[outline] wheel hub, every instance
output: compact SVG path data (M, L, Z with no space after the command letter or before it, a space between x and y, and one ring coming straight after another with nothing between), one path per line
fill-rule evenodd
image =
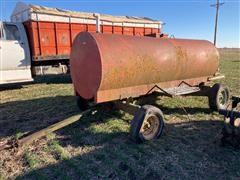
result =
M145 118L140 131L144 137L145 139L149 140L155 137L155 136L158 132L158 131L160 124L158 117L154 115L151 115Z

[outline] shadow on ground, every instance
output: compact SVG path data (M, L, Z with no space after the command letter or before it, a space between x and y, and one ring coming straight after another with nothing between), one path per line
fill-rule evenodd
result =
M87 124L76 124L64 129L59 132L61 136L68 137L58 140L63 147L73 146L78 148L83 151L81 155L59 160L56 164L51 165L25 173L18 178L23 179L77 179L81 178L86 179L196 179L200 178L213 179L219 179L236 178L240 176L239 165L239 151L219 146L219 130L222 124L218 121L195 121L188 123L167 124L165 128L165 132L160 140L138 145L130 141L127 132L115 129L115 131L106 133L100 132L85 131L76 135L76 131L82 131L86 128ZM92 150L85 153L83 149L94 147Z
M40 76L36 76L34 79L34 83L39 83L54 84L67 84L72 83L70 74L61 74L59 75L50 75Z
M129 124L129 118L124 117L123 113L102 104L96 108L96 113L85 116L79 121L58 131L57 142L66 149L70 146L76 150L81 155L74 155L68 158L59 159L58 155L54 155L58 163L26 172L17 178L22 179L117 179L174 179L223 178L235 178L240 177L240 152L234 149L221 147L219 143L222 125L222 121L211 120L199 121L195 119L190 122L184 120L176 122L172 121L166 122L165 132L160 139L156 141L138 145L129 140L128 134ZM27 101L20 101L5 103L0 105L0 111L1 115L0 124L0 138L11 136L19 132L23 133L38 130L56 122L79 112L76 106L74 96L58 96L31 100ZM169 114L174 111L180 115L184 113L181 109L171 109L161 106L163 112ZM188 111L192 113L210 112L203 108L189 108Z
M0 115L1 113L0 122L0 138L14 135L19 132L24 133L38 130L45 127L50 124L52 124L76 114L80 112L77 106L76 100L76 96L58 96L54 97L46 97L37 99L18 101L8 102L0 104ZM117 110L111 106L112 104L104 103L106 104L101 104L96 107L99 111L93 116L90 116L94 119L98 119L99 122L102 118L105 120L114 117L121 118L122 114ZM176 113L180 115L186 115L182 108L171 108L165 107L154 103L152 104L158 107L167 115ZM185 108L189 114L194 114L200 112L209 114L211 111L206 108L193 108L185 107ZM100 111L106 111L105 115ZM88 116L88 121L91 122L91 118L89 118Z
M0 85L0 91L11 90L16 89L20 89L27 85L34 84L68 84L72 83L71 79L70 74L61 74L57 75L52 75L36 76L32 82L15 83L9 84L4 84Z
M59 96L57 97L49 97L37 99L21 101L16 101L4 103L0 104L0 112L1 116L0 121L0 138L8 136L14 135L19 132L24 133L40 129L48 125L68 117L78 112L75 102L75 96Z

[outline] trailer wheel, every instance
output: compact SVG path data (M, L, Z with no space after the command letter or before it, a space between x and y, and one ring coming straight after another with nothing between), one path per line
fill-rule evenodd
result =
M89 104L87 100L86 100L80 96L77 96L77 105L80 110L83 111L89 108Z
M230 99L230 92L228 88L228 87L222 85L218 83L216 83L210 90L209 97L208 95L209 105L210 109L214 111L218 111L220 109L224 109L226 108L228 103Z
M164 117L162 111L158 108L151 105L144 105L137 111L131 123L130 131L130 135L131 139L138 143L142 143L142 142L156 139L160 138L161 135L163 131L164 125Z

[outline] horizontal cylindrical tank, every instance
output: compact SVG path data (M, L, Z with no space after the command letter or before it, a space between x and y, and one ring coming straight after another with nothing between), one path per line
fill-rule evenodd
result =
M183 82L193 86L197 86L201 83L207 81L207 79L215 74L218 68L219 62L219 53L212 43L202 40L171 39L167 38L138 37L83 32L78 34L74 41L71 52L70 61L71 75L76 93L84 99L93 99L97 102L101 102L108 101L130 97L135 97L147 94L156 86L164 89L178 86Z

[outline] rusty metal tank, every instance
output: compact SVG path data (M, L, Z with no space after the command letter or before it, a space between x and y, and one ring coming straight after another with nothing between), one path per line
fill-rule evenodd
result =
M178 87L183 82L191 86L198 86L206 81L216 73L219 65L219 53L211 42L203 40L175 39L167 38L137 37L118 35L83 32L78 34L73 43L70 59L70 71L76 94L87 100L93 100L97 103L145 95L153 91L154 87L159 87L163 89L174 87Z

